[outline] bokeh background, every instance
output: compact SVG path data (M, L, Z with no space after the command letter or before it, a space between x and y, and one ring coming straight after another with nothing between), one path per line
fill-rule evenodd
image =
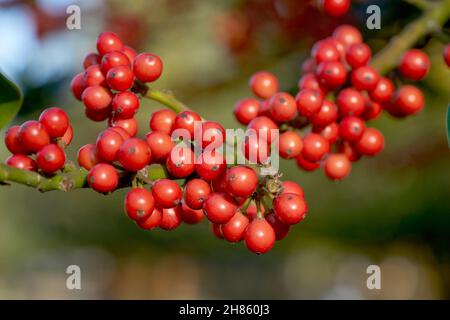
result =
M445 133L445 113L449 100L450 69L446 68L441 55L444 46L435 40L423 39L417 44L430 54L433 66L429 75L421 85L426 92L427 106L419 115L399 121L385 115L373 124L386 135L386 149L377 157L356 163L348 180L336 183L327 180L322 171L306 173L296 168L295 162L282 162L281 167L286 177L300 183L304 189L310 210L308 217L267 255L257 256L249 253L242 244L232 245L215 239L206 222L196 226L183 225L173 232L140 230L123 215L124 189L106 197L86 189L68 193L52 192L43 194L20 185L0 188L0 299L68 298L172 299L261 298L288 299L450 299L450 154ZM326 36L340 23L350 23L361 26L366 39L374 50L379 50L409 22L420 15L420 11L401 1L354 1L352 13L339 20L328 18L303 0L150 0L119 1L111 0L0 0L0 68L23 88L26 102L15 122L34 117L47 106L59 106L67 111L74 125L75 137L68 152L74 160L78 146L93 141L105 124L93 123L84 117L82 104L71 97L69 84L71 77L80 70L84 55L95 49L95 37L103 30L115 31L138 50L157 53L165 62L163 77L153 85L160 89L169 88L183 101L207 118L220 121L229 128L238 126L232 115L232 109L236 100L250 96L246 81L255 70L267 69L277 74L284 91L295 88L303 62L313 41ZM367 4L379 4L382 9L382 30L371 31L364 28ZM82 290L67 291L65 269L72 264L80 265L82 273ZM66 30L66 6L76 3L82 10L81 30ZM382 289L370 291L366 286L366 267L372 264L380 265L382 275ZM148 115L161 106L146 101L138 116L141 136L148 130ZM3 142L0 146L0 159L8 157Z

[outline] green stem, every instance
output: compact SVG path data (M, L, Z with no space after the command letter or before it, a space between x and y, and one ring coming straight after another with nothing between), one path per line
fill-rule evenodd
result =
M165 92L158 90L150 88L149 87L146 93L145 92L145 97L152 100L156 101L164 105L170 109L178 113L183 111L190 110L187 106L178 100L177 100L173 94L169 92Z

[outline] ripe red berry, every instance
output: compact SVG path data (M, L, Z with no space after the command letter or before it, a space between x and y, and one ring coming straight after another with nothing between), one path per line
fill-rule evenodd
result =
M249 86L255 96L264 99L268 99L272 97L278 90L278 81L277 77L273 74L269 72L265 71L261 71L252 75L249 82Z
M117 132L111 129L107 129L100 133L97 139L96 144L98 153L103 160L111 162L117 160L119 150L123 142L122 136Z
M106 193L114 191L117 187L119 178L117 171L112 165L104 163L99 163L92 168L89 172L87 179L89 186L93 189L97 191L102 193Z
M295 99L298 111L300 115L308 117L311 116L319 111L323 103L323 94L319 90L313 89L301 89Z
M252 120L248 125L248 129L250 129L255 130L258 137L260 137L264 138L267 142L269 145L272 141L272 138L275 133L271 131L276 130L274 131L278 132L278 125L269 118L264 116L259 116Z
M347 116L341 121L339 129L339 133L341 137L345 140L350 141L357 141L360 139L364 132L365 128L365 122L361 119L357 117L353 116Z
M158 206L164 208L173 208L179 204L182 197L182 191L179 185L175 181L167 179L160 179L153 184L152 193L157 205Z
M91 66L93 65L97 65L101 63L101 57L96 53L90 53L86 55L83 61L83 68L86 69Z
M107 108L101 109L98 110L85 108L85 116L89 119L96 122L100 122L105 120L109 118L110 117L112 112L112 109L109 105Z
M197 144L203 149L209 146L216 149L221 147L225 143L226 139L225 129L219 123L212 121L204 121L199 125L195 126L194 131L194 137Z
M67 115L63 109L57 108L48 108L42 112L39 118L39 121L43 126L51 138L55 138L62 137L66 132L69 126L69 120Z
M20 126L19 134L19 138L21 143L25 149L33 153L37 152L45 146L50 143L50 138L47 132L41 123L37 121L33 120L29 120L24 123Z
M130 138L131 138L131 137L128 132L124 129L120 127L110 127L109 129L114 131L120 134L124 141Z
M338 117L338 108L335 103L327 99L324 99L320 108L317 112L309 116L310 123L314 126L326 126L331 123L336 121Z
M364 66L354 70L351 74L351 81L353 86L358 90L362 90L371 91L375 89L380 78L379 72L374 68L370 66Z
M175 145L171 138L168 134L166 134L161 132L155 131L147 133L145 139L150 148L151 152L152 161L159 163L165 162L171 151Z
M152 213L145 219L143 219L136 221L136 224L142 229L147 230L151 230L159 226L161 221L162 215L162 209L157 209L159 208L155 207Z
M395 89L394 85L390 79L384 77L380 77L380 78L375 88L369 92L370 98L374 101L381 103L384 103L390 101Z
M290 230L290 225L282 223L273 211L272 213L268 214L266 217L267 222L271 225L275 233L276 240L279 241L285 238L289 232Z
M350 0L321 0L322 7L325 13L330 16L334 17L338 17L343 15L347 13L348 12L350 8L351 2Z
M138 110L140 105L138 97L132 92L124 91L125 92L120 92L115 95L112 101L112 106L115 119L127 119L133 117Z
M135 138L130 138L122 143L117 154L117 159L124 169L135 172L143 168L150 163L151 156L151 152L149 147L147 143L141 139Z
M9 151L14 154L22 154L26 155L30 152L25 148L20 139L19 133L20 131L20 126L16 125L11 127L6 131L5 136L5 144Z
M346 54L346 60L349 65L354 69L367 65L371 58L371 50L369 46L367 44L363 43L356 43L348 47Z
M103 74L107 74L109 70L115 67L120 66L125 66L130 67L131 65L130 61L126 54L120 51L114 51L106 54L102 57L101 62L101 70Z
M309 161L315 162L321 160L325 154L329 153L330 147L328 141L320 135L315 133L310 133L304 137L303 142L304 145L302 151L302 156Z
M209 181L213 181L217 179L226 169L226 161L220 153L216 152L213 152L209 155L203 153L199 156L195 164L195 170L200 177L204 180Z
M264 219L254 219L248 226L245 233L244 237L246 246L248 250L257 254L262 254L266 253L272 249L274 245L276 237L274 230L270 224Z
M184 199L187 205L192 209L197 210L202 208L204 202L211 192L211 188L209 184L205 181L201 179L192 179L186 184L184 192Z
M175 121L175 119L177 115L174 111L167 109L162 109L152 113L150 120L150 129L153 131L157 131L169 135L171 134L173 125Z
M99 53L102 56L109 52L116 51L121 51L123 48L123 43L122 41L115 33L111 32L103 32L98 36L96 45Z
M82 98L83 103L87 109L96 110L100 110L107 109L110 105L112 100L112 96L111 92L107 89L101 86L92 86L87 88L83 91Z
M332 123L324 127L313 127L313 132L319 134L326 139L329 143L331 145L335 143L339 137L339 125L335 122Z
M134 117L127 119L117 119L113 117L114 118L110 118L109 122L109 126L112 127L119 127L123 129L132 137L134 137L137 133L138 129L138 125L137 121Z
M301 153L296 159L296 164L297 162L298 167L306 171L313 171L320 167L320 163L316 162L310 161L304 158L304 157Z
M427 54L420 50L416 49L411 49L404 53L400 62L399 69L401 74L406 78L411 80L418 81L422 80L427 74L430 68L430 60Z
M450 67L450 44L447 44L443 52L444 61L445 61L448 67Z
M350 25L341 25L335 29L332 36L337 40L342 43L345 47L349 47L351 45L355 43L360 43L363 41L362 36L358 29Z
M295 99L288 93L280 92L273 95L270 101L270 111L272 119L279 122L287 122L295 118L297 114L297 110L296 103Z
M367 98L365 101L365 109L362 115L361 114L362 119L367 120L365 121L372 120L378 118L383 110L383 108L381 104L377 102L371 100Z
M320 83L316 75L312 72L311 73L307 73L303 75L300 79L298 83L298 87L299 91L303 90L304 89L312 89L320 91L323 95L326 93L326 88L323 87Z
M167 231L176 229L181 223L182 221L182 211L181 204L180 204L175 207L171 208L166 208L162 210L162 214L160 224L159 222L159 227L162 229Z
M180 113L175 117L174 122L172 129L174 131L178 129L183 129L187 131L188 132L192 140L194 136L195 123L197 122L201 122L202 120L200 116L195 112L191 111L184 111Z
M247 197L251 196L256 189L258 182L258 176L255 171L251 168L246 166L241 165L237 165L227 170L226 174L227 190L230 195L237 197Z
M254 164L258 164L267 163L270 155L271 149L269 144L264 136L259 136L255 133L250 133L245 136L241 146L241 151L244 155L247 160Z
M290 181L283 181L281 185L282 189L281 193L280 194L290 193L299 195L300 197L304 198L304 192L302 188L297 183Z
M137 53L134 49L130 47L125 45L122 51L128 58L130 62L133 62L135 59L137 55Z
M211 229L213 233L217 239L222 240L224 239L223 236L220 224L217 224L211 223Z
M365 106L365 100L361 93L354 89L351 88L347 88L342 90L339 94L337 98L337 102L339 109L340 114L342 117L351 115L356 116L360 116L364 112Z
M311 51L311 55L314 59L317 65L318 65L323 62L339 61L340 57L340 53L339 52L333 43L327 40L321 40L314 45Z
M303 63L301 68L303 73L310 73L314 71L316 67L315 59L311 57L308 57Z
M356 148L361 154L369 156L373 156L377 154L383 150L384 146L384 136L377 129L373 128L367 128L364 133L360 140L356 144Z
M82 94L86 87L86 85L84 79L84 73L77 73L79 74L75 75L71 81L71 85L70 83L72 93L73 95L76 99L81 101Z
M177 178L182 178L186 177L190 175L194 172L195 168L194 158L194 154L190 148L183 147L179 146L175 146L171 151L170 155L167 158L166 163L166 167L169 173L173 176Z
M78 164L82 167L88 170L89 170L102 161L98 153L97 148L95 144L86 144L79 149L77 154Z
M324 62L319 65L316 70L316 74L319 80L320 84L330 89L335 89L340 87L346 83L348 73L344 65L340 62L336 61L330 62Z
M345 155L348 159L352 162L358 161L361 157L361 155L354 144L347 141L344 141L338 145L338 152Z
M161 59L156 55L149 53L141 53L134 59L133 66L133 72L137 79L143 82L151 82L156 81L160 77L163 70L163 64Z
M279 153L281 157L287 159L291 159L296 157L300 154L303 147L303 142L301 136L297 132L293 131L286 131L280 135L279 140Z
M62 137L60 139L61 144L62 142L63 148L64 148L70 145L71 142L73 138L73 129L70 123L66 131Z
M342 154L332 154L326 159L324 167L325 172L328 177L333 180L341 180L348 176L351 170L351 163L346 155Z
M404 114L408 115L416 113L420 111L424 108L425 104L425 99L423 94L421 90L414 86L410 85L405 85L398 89L398 90L395 94L394 99L394 103L396 107Z
M130 219L137 221L138 220L145 220L151 215L155 208L155 202L151 192L144 188L140 187L138 188L134 188L129 191L126 196L124 202L125 211Z
M66 158L65 152L62 148L55 144L49 144L41 149L37 154L36 158L36 162L38 166L44 173L49 174L53 173L59 170L64 166Z
M188 224L196 224L202 221L204 216L203 211L200 209L193 209L186 204L187 203L182 202L182 221Z
M37 171L37 165L35 161L31 158L25 155L21 154L15 154L8 157L5 162L6 165L20 169L32 171Z
M134 76L133 72L130 67L126 66L118 66L110 69L107 74L106 80L110 88L117 91L125 91L131 88L134 82Z
M242 124L246 125L252 120L257 117L259 112L260 107L260 103L257 99L247 98L249 99L244 99L239 101L235 106L234 110L234 114L237 120Z
M203 209L207 217L211 222L221 224L227 223L235 214L237 209L237 206L234 200L229 194L215 192L211 193L204 203Z
M84 83L86 87L95 86L103 86L106 84L106 80L105 76L101 70L100 66L98 65L93 65L86 69L83 76Z
M221 229L223 237L226 240L233 243L240 242L244 237L246 229L249 223L249 219L239 211L225 224L221 225Z
M302 220L305 216L307 211L307 206L304 198L296 194L284 193L276 197L273 202L273 208L277 216L282 223L290 225L296 224Z

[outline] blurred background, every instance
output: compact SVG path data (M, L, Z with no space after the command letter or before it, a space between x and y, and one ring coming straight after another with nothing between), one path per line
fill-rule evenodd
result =
M248 252L242 243L233 245L215 239L206 222L196 226L183 225L173 232L139 230L123 213L124 189L106 197L89 190L78 190L68 193L53 192L41 194L33 189L18 185L0 188L0 299L68 298L161 299L220 299L224 298L323 299L450 299L450 154L445 134L445 113L449 100L450 69L446 68L442 58L443 45L435 40L423 39L418 45L431 55L433 69L421 85L426 92L427 106L420 114L400 121L384 115L373 124L385 134L386 149L374 159L365 159L354 166L351 176L343 182L330 182L321 171L306 173L296 167L295 161L281 163L284 175L303 186L310 210L308 217L267 255L257 256ZM224 126L231 128L239 126L231 114L234 103L239 99L250 96L246 81L256 70L267 69L278 75L283 91L295 88L304 61L314 40L328 36L337 24L348 23L360 26L372 50L379 50L409 22L420 15L420 11L401 1L354 1L352 12L341 19L329 18L303 0L150 0L119 1L111 0L0 0L0 69L22 87L25 94L25 104L15 122L36 117L45 107L58 106L67 110L74 126L74 140L67 153L74 160L78 146L92 142L105 124L86 120L82 104L72 97L69 84L72 76L82 70L82 58L95 49L95 39L99 32L106 30L117 32L130 45L141 51L150 51L163 58L165 70L155 88L173 90L177 97L206 118L221 121ZM367 4L379 4L382 9L382 30L371 31L364 28ZM81 7L81 30L67 30L66 25L66 7L75 3ZM82 290L66 290L66 269L71 264L80 265ZM381 267L381 290L368 290L366 269L371 263ZM147 131L149 114L161 106L147 100L138 115L141 136ZM0 159L8 157L6 147L0 143Z

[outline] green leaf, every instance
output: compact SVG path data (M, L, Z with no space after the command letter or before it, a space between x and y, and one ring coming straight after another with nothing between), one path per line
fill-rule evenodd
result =
M447 137L449 146L450 148L450 103L447 110Z
M4 75L0 71L0 129L7 125L16 115L22 105L23 99L23 95L21 91L17 85L12 82Z

